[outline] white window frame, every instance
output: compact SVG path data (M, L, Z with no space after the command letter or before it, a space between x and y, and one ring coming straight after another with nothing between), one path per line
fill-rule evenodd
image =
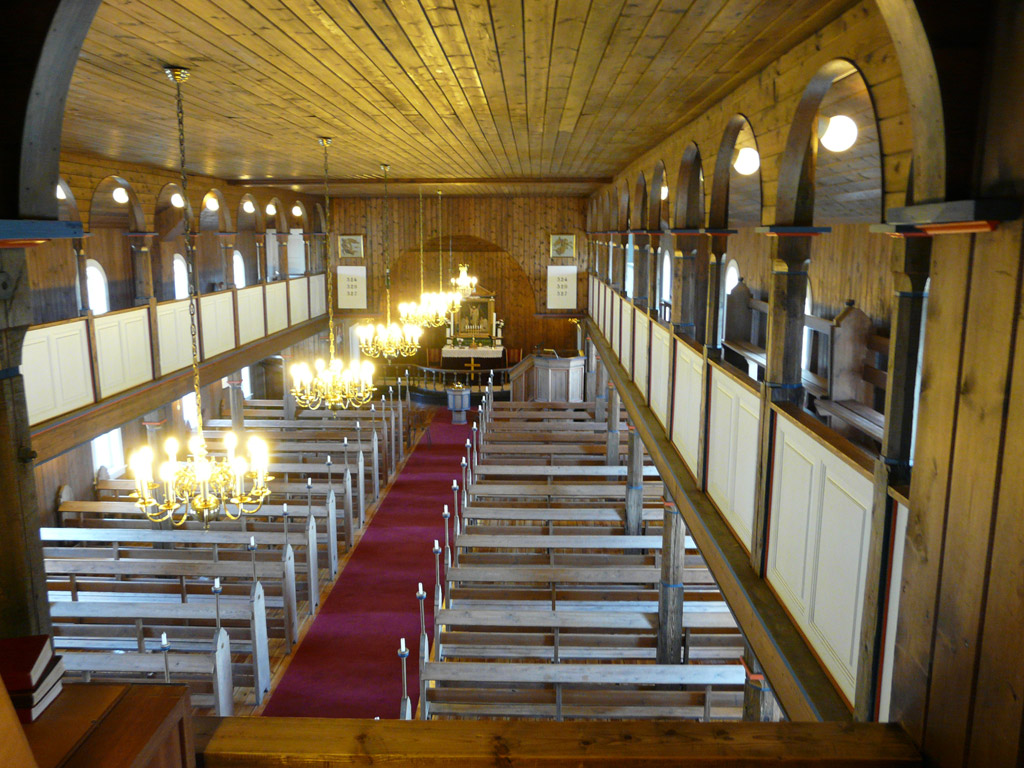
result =
M109 282L104 269L98 261L90 258L86 260L85 270L87 295L89 303L89 308L94 315L100 315L110 311L110 305ZM100 278L103 291L103 296L104 308L100 309L95 306L93 287L96 284L90 278L90 274L97 274Z

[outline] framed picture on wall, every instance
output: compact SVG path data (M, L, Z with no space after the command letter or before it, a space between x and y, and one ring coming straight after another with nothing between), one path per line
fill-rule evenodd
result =
M360 234L343 234L339 236L339 244L338 253L341 258L363 258L364 254L364 249L363 245L364 235Z
M494 298L464 298L456 315L456 324L453 335L458 338L473 338L490 337L495 334Z
M574 234L555 234L550 236L550 259L568 259L575 260L576 255Z

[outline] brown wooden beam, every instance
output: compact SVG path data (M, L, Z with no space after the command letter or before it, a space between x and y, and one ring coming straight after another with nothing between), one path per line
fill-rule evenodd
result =
M73 412L37 425L32 429L32 449L36 452L35 463L40 464L116 427L183 396L192 390L191 367L154 380ZM205 385L280 351L326 328L326 317L320 317L305 322L200 363L200 382Z
M541 184L545 185L564 184L585 184L604 185L613 183L613 177L582 177L566 176L544 177L514 176L510 177L423 177L389 178L387 184L396 186L407 185L442 186L466 185L515 184ZM323 185L323 177L296 177L290 178L277 177L258 179L227 179L227 184L233 186L260 187L282 187L310 185ZM374 177L365 178L328 178L328 186L361 186L377 184L383 185L382 179Z
M749 557L710 500L698 487L658 421L597 326L588 318L587 330L608 369L609 377L659 472L666 490L680 509L688 531L699 548L751 647L762 666L780 703L792 721L849 721L852 714L779 600L753 569Z
M641 765L734 767L767 764L789 768L815 766L870 768L874 766L921 766L921 755L897 725L840 723L712 723L627 721L605 722L451 721L352 720L319 718L223 718L201 717L194 720L197 755L204 768L259 768L266 766L297 768L377 764L412 766L529 766L594 765L624 767Z

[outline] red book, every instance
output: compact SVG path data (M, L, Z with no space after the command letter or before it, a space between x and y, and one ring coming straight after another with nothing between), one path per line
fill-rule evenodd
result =
M53 650L50 635L37 635L0 639L0 675L8 691L12 693L33 690L46 670L53 656Z

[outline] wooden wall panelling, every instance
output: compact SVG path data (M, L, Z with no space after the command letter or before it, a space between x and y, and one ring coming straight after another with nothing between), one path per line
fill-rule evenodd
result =
M55 240L27 249L26 262L30 284L32 288L33 319L36 324L48 323L78 316L79 305L78 292L78 265L73 240Z
M107 280L109 307L111 311L135 307L135 288L129 239L126 235L126 230L104 227L92 232L84 242L84 249L88 258L96 261L103 267Z
M869 232L867 223L837 223L832 225L832 232L813 238L809 271L814 315L832 319L841 312L847 300L852 299L857 307L869 316L876 327L888 328L892 309L893 280L892 265L893 250L897 243L896 239Z
M504 334L508 348L522 348L526 354L536 345L562 349L575 348L575 328L564 319L535 316L546 311L546 268L549 262L549 235L572 232L577 237L577 261L582 260L586 204L583 199L558 197L445 197L442 201L442 266L446 291L449 287L449 239L452 247L451 265L456 272L460 263L468 263L482 286L495 292L497 317L506 321ZM383 314L383 199L343 198L333 200L335 228L342 233L367 234L363 261L347 259L342 263L368 267L368 311ZM397 304L419 298L419 249L418 198L392 198L388 238L391 257L393 319L397 319ZM424 196L425 290L437 290L438 250L437 195ZM586 274L580 269L578 276L578 307L586 301ZM437 344L437 338L430 336L427 344Z
M60 522L56 517L57 495L62 485L68 485L75 499L88 500L93 498L93 488L94 474L91 444L85 443L55 458L36 466L34 471L39 508L40 522L42 526L54 526Z
M935 239L933 247L921 385L918 408L918 435L910 494L912 501L908 523L901 590L901 607L895 645L891 716L902 724L916 743L921 744L924 738L934 630L936 598L947 515L948 476L952 467L953 437L960 394L961 352L965 331L965 314L971 262L970 235L950 235Z

